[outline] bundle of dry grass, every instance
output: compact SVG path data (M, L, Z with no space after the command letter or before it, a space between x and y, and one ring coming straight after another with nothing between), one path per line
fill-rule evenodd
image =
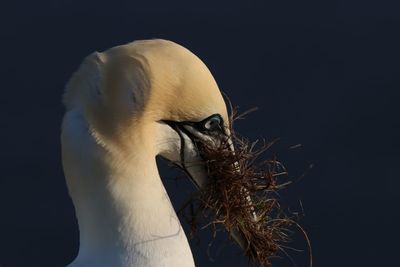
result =
M191 212L189 218L193 230L195 230L197 223L206 217L207 221L212 221L206 225L216 229L218 225L223 225L231 237L242 240L242 248L251 261L262 266L271 266L270 260L282 251L282 245L290 241L288 228L295 222L283 213L277 198L276 191L289 184L278 180L287 173L281 163L274 159L261 161L257 164L256 159L272 145L272 143L257 145L237 136L231 126L229 130L230 135L223 139L218 147L213 146L202 143L197 144L200 154L205 161L210 183L200 193L197 198L191 200ZM230 124L234 123L232 117ZM232 151L232 142L234 147Z

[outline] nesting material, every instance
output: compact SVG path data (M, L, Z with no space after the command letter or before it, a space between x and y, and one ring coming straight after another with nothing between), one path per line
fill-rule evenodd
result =
M230 237L237 240L239 234L245 254L253 262L266 267L271 266L271 258L279 255L282 249L282 245L290 241L288 228L295 222L283 213L278 200L277 191L289 183L280 181L286 173L283 166L275 159L264 160L258 161L260 155L270 147L273 143L256 144L239 137L230 126L230 136L224 139L217 147L201 143L197 143L198 150L205 163L209 177L209 184L201 190L197 198L192 199L189 204L190 208L189 220L192 225L192 230L195 230L199 222L205 220L214 230L220 225L224 225ZM233 124L233 118L229 124ZM186 218L189 213L185 212ZM232 142L234 147L232 151Z

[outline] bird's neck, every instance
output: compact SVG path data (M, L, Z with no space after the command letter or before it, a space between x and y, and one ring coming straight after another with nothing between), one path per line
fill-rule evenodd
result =
M139 142L135 144L134 153L126 158L119 158L115 155L111 155L92 140L92 136L85 134L85 130L69 129L65 118L64 122L62 139L63 145L63 163L69 191L74 203L80 234L80 246L78 256L70 266L117 266L194 266L192 255L186 237L159 176L154 154L149 153Z

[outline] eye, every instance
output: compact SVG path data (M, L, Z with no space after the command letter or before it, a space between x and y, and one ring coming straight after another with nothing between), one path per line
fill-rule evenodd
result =
M221 117L220 117L216 115L210 118L205 121L203 127L208 131L218 131L222 130L222 121Z

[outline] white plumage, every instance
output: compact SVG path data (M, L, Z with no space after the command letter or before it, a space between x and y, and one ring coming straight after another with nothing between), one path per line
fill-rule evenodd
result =
M67 110L62 124L62 149L63 165L68 188L76 210L80 234L80 245L78 257L68 266L107 267L132 266L139 267L194 267L193 257L185 235L160 178L155 159L156 155L161 155L172 161L180 161L182 138L186 140L184 150L185 160L198 160L198 155L188 136L180 134L161 120L179 121L199 121L213 114L220 114L226 123L228 122L225 104L215 81L206 66L193 54L181 46L169 41L161 40L136 41L135 42L88 56L68 83L64 99ZM187 167L196 182L201 185L206 177L203 169L197 166Z

